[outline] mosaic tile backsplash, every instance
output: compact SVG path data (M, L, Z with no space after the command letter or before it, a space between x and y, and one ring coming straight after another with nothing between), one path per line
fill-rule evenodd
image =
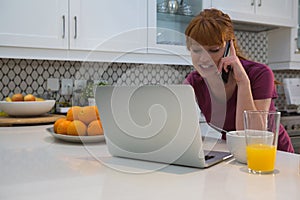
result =
M47 89L47 79L51 78L80 80L104 80L111 84L133 85L144 84L175 84L182 83L187 74L193 70L192 66L169 65L156 65L146 64L124 63L81 62L75 61L42 60L24 59L8 59L0 58L0 100L4 99L6 96L10 96L14 93L29 93L46 98L52 95ZM265 32L258 33L246 32L236 32L236 34L239 45L248 58L263 63L267 63L267 38ZM300 77L300 71L293 71L288 70L284 71L274 71L275 77L279 82L286 77ZM276 105L279 109L283 109L285 105L285 98L283 92L282 86L278 86L279 97L276 101ZM71 96L63 96L58 93L55 97L58 102L70 101Z

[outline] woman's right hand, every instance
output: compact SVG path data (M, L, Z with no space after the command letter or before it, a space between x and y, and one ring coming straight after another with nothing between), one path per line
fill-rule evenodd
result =
M231 39L230 44L231 42L230 49L230 55L226 56L228 57L223 57L220 62L218 68L220 71L221 72L223 68L227 73L229 70L229 66L231 66L232 73L230 73L230 76L233 76L233 78L238 85L246 83L247 84L249 83L249 79L236 53L233 42Z

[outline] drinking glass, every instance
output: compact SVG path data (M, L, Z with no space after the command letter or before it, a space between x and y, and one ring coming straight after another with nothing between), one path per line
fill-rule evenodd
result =
M246 148L248 171L251 173L258 174L273 173L275 166L277 145L278 139L280 120L281 112L263 111L244 111L244 123L246 143Z
M178 8L179 4L178 6L178 1L176 0L169 0L168 3L169 14L170 13L172 13L173 14L177 12Z

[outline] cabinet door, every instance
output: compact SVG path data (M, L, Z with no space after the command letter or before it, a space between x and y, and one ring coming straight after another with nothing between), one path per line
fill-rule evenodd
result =
M105 0L70 0L70 49L109 51L118 52L138 51L146 52L147 36L147 0L133 0L129 1L119 0L113 0L109 1Z
M293 1L295 0L257 0L256 13L261 16L265 16L270 17L277 20L288 20L293 18L295 14L293 11Z
M223 0L212 0L212 6L221 10L230 15L231 19L235 21L243 22L256 23L270 25L278 26L291 27L295 26L297 22L296 21L297 17L295 11L295 7L297 7L297 0L237 0L233 0L229 1Z
M187 26L194 16L198 14L202 9L206 8L211 7L210 0L201 0L185 1L186 5L191 6L192 15L185 15L178 12L174 13L170 13L166 11L162 12L157 8L164 7L165 1L163 0L152 0L148 2L148 53L166 54L177 55L178 59L186 60L186 57L181 56L189 56L190 54L187 49L185 43L185 35L184 33Z
M0 0L0 46L36 47L37 48L68 48L68 43L67 37L68 33L67 26L68 21L68 0L18 0Z
M212 0L212 7L214 7L220 9L226 13L233 15L238 15L236 14L242 13L245 15L250 14L254 14L255 10L255 0L229 0L231 1L225 0Z

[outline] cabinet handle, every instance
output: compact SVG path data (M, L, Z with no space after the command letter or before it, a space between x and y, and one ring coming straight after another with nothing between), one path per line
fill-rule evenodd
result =
M261 7L262 5L262 0L259 0L258 6Z
M65 15L63 15L62 17L62 21L63 25L62 23L63 27L62 34L62 38L65 38Z
M295 53L299 53L299 47L298 42L298 38L295 38Z
M78 38L77 37L77 16L74 16L74 21L75 25L74 28L75 30L74 35L74 39Z
M254 6L255 0L252 0L251 2L251 6Z

